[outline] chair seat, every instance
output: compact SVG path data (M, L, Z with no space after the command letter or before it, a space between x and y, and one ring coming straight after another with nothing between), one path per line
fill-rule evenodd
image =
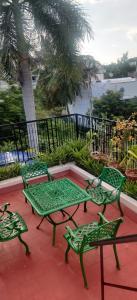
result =
M85 270L84 268L83 255L85 252L93 249L97 247L93 246L90 246L95 242L108 239L115 238L119 227L123 220L122 218L110 221L107 220L102 213L97 213L100 217L99 223L95 222L89 224L83 225L73 230L68 226L66 226L67 232L64 236L68 243L67 248L65 254L65 260L67 264L68 262L68 254L71 248L72 249L73 249L75 253L79 255L80 262L82 274L84 282L84 285L87 289L88 285ZM119 270L120 267L116 247L114 244L113 248L116 261L116 265Z
M81 244L82 246L83 237L93 230L98 229L99 226L97 222L94 222L90 224L83 225L72 231L73 232L73 236L72 237L68 234L70 233L65 234L64 236L68 243L73 249L76 253L78 253L80 252ZM83 248L82 252L85 252L97 247L92 247L88 244L89 245L85 244L84 249Z
M97 186L99 187L92 188L87 190L87 191L90 195L91 197L91 201L97 204L98 205L106 204L111 203L116 200L116 195L114 194L110 191L108 191L102 188L102 186Z
M120 204L120 196L124 182L125 182L125 176L118 170L114 168L106 167L104 167L101 173L98 178L95 178L91 180L86 180L87 184L86 191L90 194L91 198L90 201L98 205L98 206L102 205L104 206L103 209L102 213L104 214L107 204L113 203L115 200L117 203L118 207L120 211L121 216L123 216L124 215ZM109 191L103 188L102 184L103 182L106 183L112 187L112 191ZM84 204L84 212L88 211L87 210L86 205L86 201ZM95 183L96 186L94 187L93 187ZM97 185L96 184L97 181Z
M28 229L24 221L21 216L18 213L14 212L16 213L12 213L4 215L0 218L0 242L2 242L10 240L14 238L24 232L28 231Z

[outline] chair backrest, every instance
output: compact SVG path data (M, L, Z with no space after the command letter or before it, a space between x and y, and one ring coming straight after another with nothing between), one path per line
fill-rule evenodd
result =
M114 168L110 167L104 167L101 174L100 174L99 178L100 180L105 182L110 185L119 190L121 190L121 189L126 178L125 177L120 171Z
M118 229L120 225L123 221L122 217L117 219L109 222L106 222L100 225L96 228L92 230L84 235L83 240L81 246L81 250L87 245L91 244L89 243L100 241L100 240L114 238L116 236Z
M49 172L48 173L48 168L46 164L46 163L39 161L34 160L34 161L31 162L26 164L21 167L21 174L24 185L24 187L27 187L28 185L28 181L29 179L43 175L47 175L48 176L48 180L51 180L52 178Z

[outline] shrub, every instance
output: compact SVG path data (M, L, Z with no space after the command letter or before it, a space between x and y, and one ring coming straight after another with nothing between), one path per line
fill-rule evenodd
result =
M0 181L3 180L18 176L20 175L20 165L17 163L9 165L8 166L0 167Z
M95 176L99 176L103 168L104 164L97 160L96 160L90 156L88 145L85 145L85 141L78 140L76 141L72 141L62 146L57 148L54 152L50 153L39 153L38 158L43 161L46 162L49 167L52 166L56 165L60 163L65 163L73 160L77 163L76 164ZM8 166L2 167L0 167L0 181L6 179L18 176L20 173L20 166L17 162L16 164L12 164ZM123 193L124 192L137 200L137 184L136 182L132 182L127 180L123 189Z
M127 180L124 186L123 191L124 192L130 196L137 200L137 183L132 181L129 181Z
M73 161L75 158L76 153L80 153L78 152L84 147L85 143L85 141L79 140L75 141L71 141L67 143L66 143L62 146L58 147L55 151L49 154L50 153L39 153L38 156L39 159L46 162L49 165L47 166L52 166L56 164L70 162L68 161Z

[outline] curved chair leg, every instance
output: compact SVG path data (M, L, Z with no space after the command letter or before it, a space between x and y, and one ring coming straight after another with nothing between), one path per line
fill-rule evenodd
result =
M55 246L56 234L56 224L54 222L53 227L53 231L52 242L52 246Z
M80 253L80 262L82 274L84 282L84 287L87 288L88 288L88 285L85 271L84 267L83 258L83 253Z
M21 243L25 246L26 254L27 255L31 254L30 253L29 247L28 246L24 240L23 241L20 235L19 234L18 238Z
M65 217L65 212L64 214L63 210L59 211L61 212L63 217Z
M40 226L45 218L45 216L43 217L42 218L40 222L37 226L36 228L39 229L40 227Z
M116 261L116 265L117 269L121 270L120 269L120 265L118 256L117 251L116 244L114 244L113 247L115 257Z
M69 243L65 253L65 262L68 263L68 253L70 249L70 246Z
M122 216L123 218L124 214L121 207L120 200L118 200L118 207L120 211L121 216Z
M32 213L35 214L34 209L31 205L32 211Z
M87 202L84 202L84 212L87 212Z
M104 204L104 207L102 211L102 213L103 215L106 209L106 204Z

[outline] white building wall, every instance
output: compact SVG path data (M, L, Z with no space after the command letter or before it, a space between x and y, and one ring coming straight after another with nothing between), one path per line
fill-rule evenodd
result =
M123 99L129 99L133 98L137 96L137 79L129 78L122 78L118 79L112 79L104 80L100 82L96 82L94 86L93 87L93 97L100 97L107 92L107 90L119 91L122 89L124 90Z
M72 105L69 105L70 114L71 113L73 113L86 114L88 110L89 110L91 105L90 101L91 97L94 98L99 98L109 90L118 91L122 89L124 90L123 96L123 100L130 99L136 97L137 97L137 79L131 78L120 78L116 79L108 79L100 81L94 82L92 83L92 87L86 88L82 88L81 91L81 96L77 96L75 100Z
M73 104L69 105L69 112L73 114L73 113L86 114L88 110L90 107L91 92L91 88L90 87L88 88L81 88L81 96L76 96L75 100L74 100Z

